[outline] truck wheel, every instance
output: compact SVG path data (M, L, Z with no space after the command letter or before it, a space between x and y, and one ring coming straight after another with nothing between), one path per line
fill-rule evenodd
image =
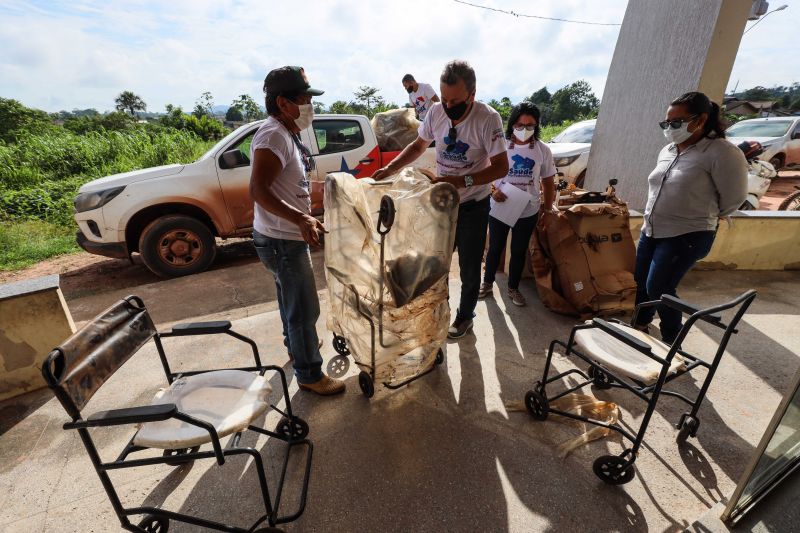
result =
M784 156L781 154L777 154L770 159L769 162L774 168L776 172L782 169L784 165Z
M785 198L781 203L778 208L780 210L796 211L800 211L800 191L796 191Z
M215 238L210 229L203 223L193 217L178 215L171 215L158 218L150 223L142 232L139 242L139 251L146 266L158 276L167 278L194 274L206 270L214 260L216 252Z
M584 169L575 180L575 186L583 190L585 181L586 173L586 169Z

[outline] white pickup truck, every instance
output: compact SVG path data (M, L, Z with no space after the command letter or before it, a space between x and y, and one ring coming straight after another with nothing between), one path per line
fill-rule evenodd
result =
M221 140L197 161L183 165L174 164L104 177L83 185L75 199L75 219L79 227L77 242L87 252L115 258L127 258L137 251L149 269L161 277L173 277L201 272L210 266L216 254L216 238L251 236L253 217L253 202L249 194L250 164L250 146L254 134L263 121L258 121L240 127ZM319 216L323 211L322 201L325 176L332 172L349 172L358 178L368 177L400 153L381 151L375 134L367 117L356 115L317 115L311 127L301 132L302 141L310 148L317 164L312 176L312 214ZM423 168L435 169L435 150L431 147L414 165Z

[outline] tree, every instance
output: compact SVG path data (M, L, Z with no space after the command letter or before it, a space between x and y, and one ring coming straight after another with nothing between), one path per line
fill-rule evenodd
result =
M146 111L146 104L142 99L142 98L130 91L124 91L115 99L116 109L121 112L128 111L132 116L136 116L136 111Z
M22 132L39 132L52 126L52 122L50 116L45 112L40 110L28 108L16 100L11 99L7 99L0 97L0 140L9 143L13 143Z
M170 104L166 104L166 115L160 118L161 125L177 129L184 129L186 124L185 116L181 107Z
M347 102L339 100L332 103L329 109L329 113L334 114L350 114L354 112Z
M797 97L790 103L789 108L792 111L800 111L800 97Z
M538 105L543 104L548 104L551 102L552 96L548 90L546 86L545 86L535 92L530 96L529 100L533 103Z
M326 113L326 111L325 104L321 102L316 102L316 100L313 104L315 114L321 114Z
M506 122L509 118L513 105L509 97L503 97L499 102L495 99L490 100L487 105L495 109L500 115L503 121Z
M214 100L212 94L207 91L202 93L200 97L196 100L195 107L192 113L195 117L199 118L203 116L213 116L213 112Z
M367 116L370 116L372 108L371 103L379 105L383 103L383 98L376 94L381 90L375 87L363 86L359 86L358 90L353 93L357 102L363 103L367 112Z
M228 121L239 122L244 121L244 116L240 107L230 106L226 112L225 119Z
M742 100L758 101L773 100L773 95L769 90L762 86L757 86L742 92Z
M238 107L241 111L248 122L261 119L264 115L261 110L261 109L252 97L246 94L242 94L232 102L231 107Z
M571 120L596 114L599 106L599 101L592 91L589 83L584 80L580 80L560 89L553 94L551 99L552 113L552 121L559 123L567 120Z

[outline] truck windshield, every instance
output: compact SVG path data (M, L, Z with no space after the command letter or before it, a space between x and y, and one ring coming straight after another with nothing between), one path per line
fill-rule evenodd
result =
M779 120L775 121L743 121L733 125L726 131L727 135L733 137L781 137L787 132L792 123L792 120Z
M591 143L595 127L595 123L579 123L570 126L550 141L552 143Z

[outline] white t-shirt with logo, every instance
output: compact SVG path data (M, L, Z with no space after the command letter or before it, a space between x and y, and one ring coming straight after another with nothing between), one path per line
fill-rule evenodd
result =
M283 168L280 174L271 186L272 192L280 199L303 213L310 213L310 183L303 162L301 153L287 128L273 117L269 117L259 128L254 136L251 146L251 161L254 160L255 151L259 149L268 149L278 158ZM277 239L294 240L303 240L299 227L292 222L267 211L255 202L253 228L263 235Z
M441 176L461 176L475 173L490 166L490 158L506 152L506 143L503 133L502 119L496 110L481 102L475 101L464 121L455 126L457 134L456 142L452 143L448 137L452 122L447 116L441 103L435 103L430 109L428 114L418 130L419 137L428 142L435 140L437 155L437 173ZM468 188L458 188L462 203L472 200L482 200L490 194L491 185L474 185Z
M409 93L409 101L416 111L420 120L424 120L430 108L434 103L432 99L436 94L434 90L430 84L418 82L418 87L416 92Z
M550 148L545 144L536 140L532 148L529 142L523 145L511 143L508 152L509 172L505 177L495 181L496 187L501 183L513 185L530 194L533 198L519 218L526 218L534 215L538 212L541 203L540 196L540 183L542 178L556 175L556 169Z

